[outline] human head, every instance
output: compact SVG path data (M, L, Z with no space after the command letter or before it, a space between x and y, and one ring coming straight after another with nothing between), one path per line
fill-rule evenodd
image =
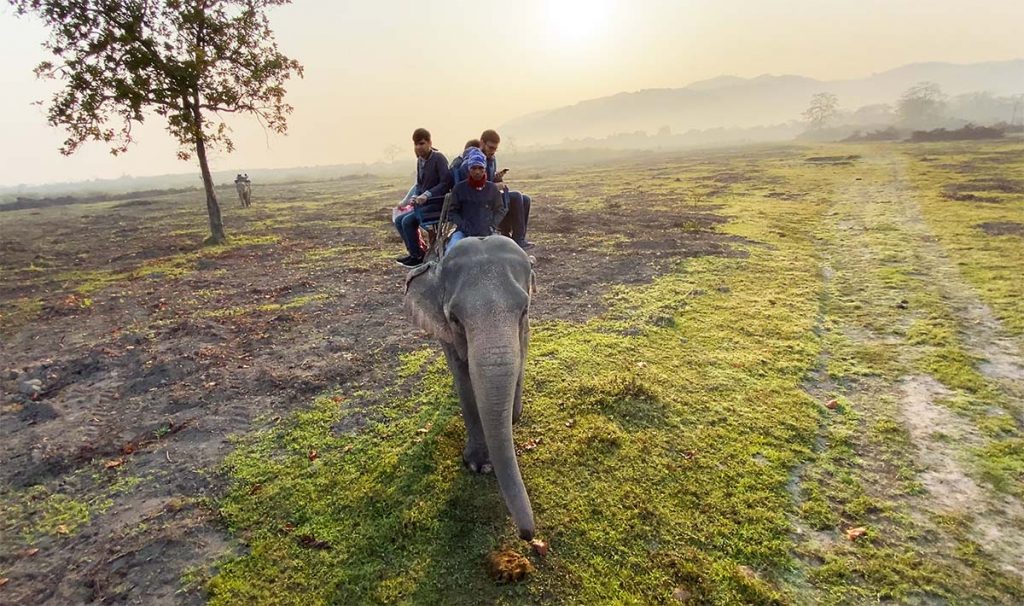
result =
M479 149L473 148L468 148L464 162L468 169L470 178L475 181L479 181L486 177L486 159L483 153Z
M496 131L489 129L483 132L480 137L481 146L480 148L488 159L493 157L497 150L500 142L500 137Z
M474 181L481 181L486 178L486 159L482 151L476 148L469 148L466 154L465 163L468 168L470 178Z
M412 137L415 152L418 157L426 157L430 152L432 145L430 132L424 128L417 128L413 133Z
M481 143L479 139L469 139L464 146L464 150L472 148L477 148L478 150L481 146Z

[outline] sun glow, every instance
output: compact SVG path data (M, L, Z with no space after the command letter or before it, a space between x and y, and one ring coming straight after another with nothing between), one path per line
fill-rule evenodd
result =
M545 4L546 18L550 36L562 46L578 48L594 41L605 31L611 14L612 2L608 0L548 0Z

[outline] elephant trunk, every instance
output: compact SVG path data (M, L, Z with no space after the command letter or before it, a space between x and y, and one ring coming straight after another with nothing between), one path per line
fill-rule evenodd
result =
M492 326L485 330L486 337L478 340L468 339L469 351L469 368L482 427L490 458L503 497L521 538L528 541L532 539L535 530L531 504L518 465L512 436L513 404L522 364L519 335L514 329L505 334L497 334Z

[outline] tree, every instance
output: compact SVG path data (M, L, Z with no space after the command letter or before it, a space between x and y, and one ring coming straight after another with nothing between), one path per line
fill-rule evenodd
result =
M396 144L392 143L384 148L383 152L389 163L393 163L398 156L403 150L403 148Z
M823 128L837 115L838 99L836 95L826 92L823 92L813 95L809 106L802 114L813 130L819 130Z
M267 7L288 4L290 0L26 0L8 0L19 15L36 14L51 31L44 46L56 59L38 64L35 75L64 82L49 102L47 117L49 125L66 129L68 136L59 152L69 156L88 140L111 144L111 154L124 153L132 141L132 128L153 113L166 119L168 132L180 142L179 158L186 160L195 152L203 178L211 233L208 243L220 243L226 238L206 152L219 145L229 152L234 149L223 114L246 113L254 115L266 129L279 133L287 132L286 116L293 108L284 102L285 84L293 75L302 76L302 65L279 52L264 11Z
M903 124L908 127L915 128L935 127L941 120L946 103L945 98L938 84L930 82L920 82L904 92L897 104L897 111Z

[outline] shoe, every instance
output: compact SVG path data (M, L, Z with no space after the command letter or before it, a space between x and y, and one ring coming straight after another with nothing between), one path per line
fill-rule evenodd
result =
M409 268L414 268L419 266L423 264L424 260L422 257L414 257L410 255L397 261L399 265Z
M534 243L529 241L524 241L526 242L517 242L518 245L524 250L529 250L533 248L534 248L535 244Z

